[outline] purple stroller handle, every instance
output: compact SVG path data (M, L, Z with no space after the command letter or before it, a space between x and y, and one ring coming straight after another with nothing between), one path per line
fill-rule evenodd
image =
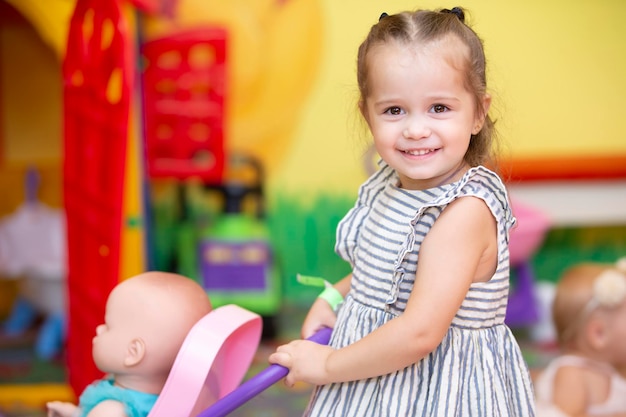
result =
M268 367L240 385L240 386L225 396L197 415L197 417L220 417L225 416L241 406L245 403L283 378L288 374L288 368L275 364L273 364ZM320 344L328 344L332 331L330 328L323 328L307 339Z

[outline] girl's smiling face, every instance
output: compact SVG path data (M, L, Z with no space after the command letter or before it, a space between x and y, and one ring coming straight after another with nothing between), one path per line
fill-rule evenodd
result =
M478 107L472 95L465 87L461 59L466 59L467 51L463 44L457 39L451 37L419 48L391 41L373 47L367 56L368 74L368 94L361 109L373 135L376 150L383 160L397 171L403 189L426 189L458 180L468 168L464 158L472 134L478 133L482 127L490 102L490 97L486 95ZM485 109L478 113L477 108Z

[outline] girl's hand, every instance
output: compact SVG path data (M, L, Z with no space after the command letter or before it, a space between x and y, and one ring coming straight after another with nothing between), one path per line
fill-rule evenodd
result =
M336 321L336 314L325 299L318 298L313 303L303 323L301 330L301 337L305 339L311 336L319 330L324 327L334 328Z
M279 364L289 369L289 372L285 379L285 384L291 388L298 381L302 381L317 385L323 385L330 382L326 369L326 365L328 358L335 349L306 340L297 340L278 347L275 353L271 354L269 358L270 363Z

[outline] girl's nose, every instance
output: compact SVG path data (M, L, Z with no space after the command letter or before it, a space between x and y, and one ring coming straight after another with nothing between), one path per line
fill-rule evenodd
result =
M96 327L96 335L100 335L104 330L105 326L104 324L101 324Z
M428 137L431 133L430 129L422 118L413 117L409 119L402 133L403 137L407 139L420 139Z

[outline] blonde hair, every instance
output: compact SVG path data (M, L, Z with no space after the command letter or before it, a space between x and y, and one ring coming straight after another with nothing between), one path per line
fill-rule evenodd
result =
M621 259L615 264L591 263L581 263L566 270L557 285L555 298L553 302L552 310L553 320L560 345L565 346L576 338L583 324L596 309L612 309L626 300L626 259Z

